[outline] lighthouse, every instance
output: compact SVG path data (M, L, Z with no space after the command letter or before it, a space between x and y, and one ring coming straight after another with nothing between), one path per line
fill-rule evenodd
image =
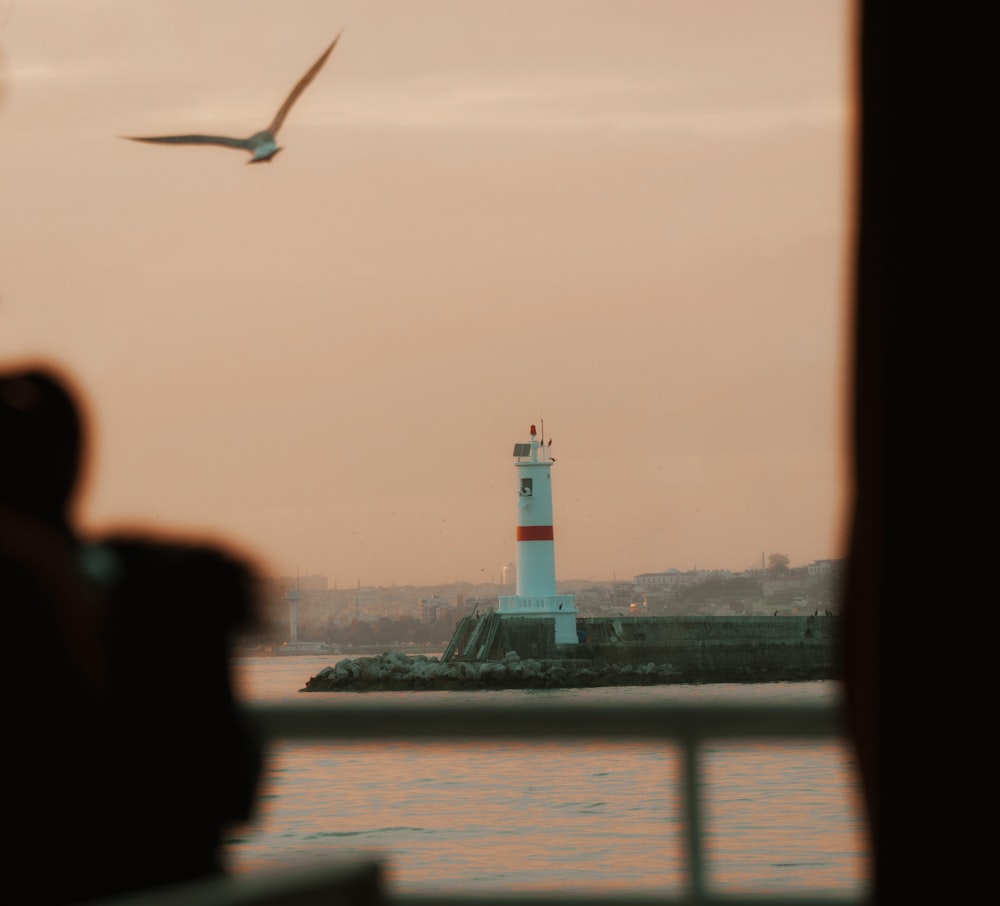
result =
M297 605L302 600L302 595L298 589L298 581L295 586L284 595L289 604L289 644L294 645L298 643L297 634Z
M573 595L560 595L556 593L551 472L553 461L549 454L549 449L537 435L535 425L530 426L530 443L515 443L513 453L516 476L516 595L500 596L498 612L502 618L513 617L545 618L555 620L555 644L576 644L578 640L576 629L576 612Z

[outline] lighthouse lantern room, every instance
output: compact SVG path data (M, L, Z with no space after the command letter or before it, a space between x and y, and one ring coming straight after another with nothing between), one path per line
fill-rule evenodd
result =
M549 448L537 434L533 424L530 428L530 443L515 443L513 454L517 478L516 491L517 520L516 533L516 595L500 596L498 613L503 617L529 617L553 619L555 624L555 644L576 644L578 640L576 628L576 611L573 594L561 595L556 593L552 507L551 468L554 461L549 454Z

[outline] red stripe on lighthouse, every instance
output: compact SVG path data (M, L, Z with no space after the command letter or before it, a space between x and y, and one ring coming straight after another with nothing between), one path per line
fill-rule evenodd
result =
M517 526L516 537L516 541L549 541L554 539L553 528L551 525L536 525L532 526Z

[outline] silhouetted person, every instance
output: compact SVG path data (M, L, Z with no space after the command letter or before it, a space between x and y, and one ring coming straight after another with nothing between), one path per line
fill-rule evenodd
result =
M997 22L991 3L911 3L865 0L859 6L860 115L859 202L855 253L853 446L855 494L843 612L848 716L862 771L874 860L874 899L880 903L976 903L994 886L993 841L984 794L996 776L990 730L996 710L991 667L996 660L991 632L983 632L976 619L995 600L996 476L995 428L1000 246L997 229Z
M229 650L233 632L252 625L255 578L243 561L215 547L153 540L137 536L115 536L100 542L106 562L110 615L107 648L112 679L103 741L106 778L106 835L119 863L113 886L118 889L139 888L211 875L222 870L222 841L227 826L250 818L260 764L259 750L234 701L230 677Z
M83 542L72 531L69 509L81 458L82 426L79 411L64 382L49 372L38 370L0 373L0 586L11 642L4 663L5 710L15 731L3 748L3 771L11 790L5 810L15 843L3 847L10 877L39 864L47 866L30 874L31 902L55 904L209 876L222 871L221 844L227 826L250 817L260 765L259 748L233 701L228 648L233 633L253 620L255 578L246 561L217 547L125 535Z
M5 643L2 662L3 713L7 726L0 752L0 770L5 781L4 810L6 833L2 848L6 876L30 885L33 903L64 903L92 890L89 841L103 804L98 724L109 681L103 645L107 608L99 591L79 569L78 543L69 527L68 509L80 462L81 426L77 406L59 378L40 370L0 371L0 599L3 605Z

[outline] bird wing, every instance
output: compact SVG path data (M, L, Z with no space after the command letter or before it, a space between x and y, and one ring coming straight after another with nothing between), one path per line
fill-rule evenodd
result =
M123 136L129 140L153 143L182 144L206 144L217 145L245 150L251 150L247 139L242 139L220 136L193 134L179 135L146 137Z
M338 42L341 32L335 38L326 50L296 84L276 114L266 131L275 136L283 123L290 109L324 64Z

